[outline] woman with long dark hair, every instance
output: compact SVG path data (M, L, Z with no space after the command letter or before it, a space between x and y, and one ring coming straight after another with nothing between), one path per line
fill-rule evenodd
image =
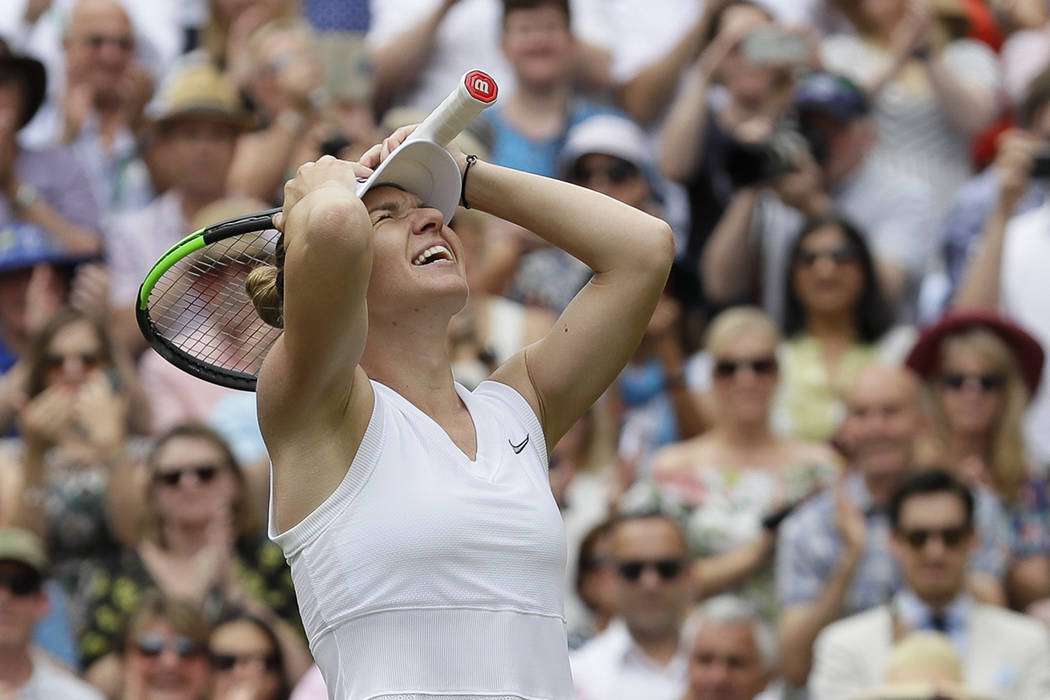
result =
M785 306L783 333L785 340L780 349L781 385L773 420L779 432L813 440L826 440L833 437L843 416L841 397L866 365L878 359L891 360L903 357L911 338L911 333L891 331L894 322L893 313L879 286L874 259L863 235L853 224L841 217L827 217L808 221L791 248L784 292Z

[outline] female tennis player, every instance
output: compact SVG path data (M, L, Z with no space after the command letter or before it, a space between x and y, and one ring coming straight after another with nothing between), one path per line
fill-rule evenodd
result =
M404 127L352 164L327 157L303 166L286 186L284 207L274 220L284 237L277 267L254 270L247 285L262 318L285 329L263 362L257 385L260 424L273 462L271 534L287 555L310 644L332 698L573 698L562 604L563 569L566 555L562 523L548 484L547 457L552 446L612 382L640 341L665 282L673 254L672 234L665 223L602 195L569 184L476 161L465 175L463 200L472 207L519 224L587 263L596 272L546 337L511 358L471 393L453 381L446 333L451 317L465 305L467 290L462 246L438 209L426 206L417 195L394 186L378 186L357 197L357 177L367 177L412 131ZM462 174L468 158L452 151Z

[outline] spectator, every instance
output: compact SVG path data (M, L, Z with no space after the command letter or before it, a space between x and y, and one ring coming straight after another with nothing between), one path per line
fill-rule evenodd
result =
M407 106L428 112L438 105L466 71L480 67L493 77L505 95L514 90L514 73L500 49L502 3L498 0L386 0L379 2L372 0L372 22L367 38L370 43L377 96L382 109L389 106ZM572 47L572 61L579 84L598 91L608 86L609 54L602 46L608 41L603 32L606 9L603 4L585 0L573 0L573 33L582 39Z
M584 536L579 544L575 566L574 588L577 596L589 613L588 620L569 625L569 648L574 650L596 635L605 631L616 615L616 585L612 547L612 531L616 520L606 519L593 526Z
M230 175L230 187L240 193L267 201L279 201L284 182L299 165L317 157L324 126L321 122L321 101L325 99L321 61L315 49L316 38L309 25L297 18L269 22L254 33L250 41L249 81L246 87L264 128L241 136Z
M142 112L153 91L153 79L136 57L136 35L129 14L117 0L77 0L71 11L63 44L66 82L60 103L47 103L51 113L42 114L35 124L42 136L45 128L43 121L49 121L52 132L47 143L68 143L89 175L96 200L104 216L117 211L146 205L152 197L152 186L145 166L137 157L137 144L134 132L141 126Z
M102 695L57 665L31 644L31 635L34 625L46 615L48 608L48 596L43 587L47 564L42 542L30 532L15 528L0 528L0 616L5 622L0 628L0 690L14 698L59 698L71 700L101 700Z
M822 46L822 59L828 70L847 75L864 88L873 103L873 117L879 132L875 155L893 171L930 183L935 220L938 224L952 196L971 174L969 141L999 116L998 94L1001 78L995 54L984 44L952 34L953 23L935 11L931 0L894 0L878 3L862 3L855 17L858 33L830 36Z
M517 86L512 90L503 89L500 103L483 113L482 117L493 125L495 136L491 155L494 163L550 177L556 176L558 152L570 128L603 109L596 102L576 96L573 82L574 36L571 29L569 0L504 0L501 42L503 52L513 69Z
M688 639L692 639L689 667L689 688L681 700L772 700L781 697L775 687L769 687L777 673L777 643L775 630L747 603L730 596L720 596L707 602L693 614L693 618L685 626L689 629Z
M992 311L958 309L925 330L908 357L908 365L925 379L925 388L934 419L931 439L920 459L926 463L952 465L954 473L970 485L984 484L994 489L1005 509L1011 555L1006 588L1012 604L1021 611L1033 602L1050 595L1050 514L1046 510L1046 480L1030 478L1031 469L1022 435L1022 418L1029 396L1039 385L1044 356L1042 348L1026 331Z
M659 142L659 164L665 176L683 185L688 196L691 214L684 255L689 260L699 260L704 244L728 206L736 188L726 169L728 148L734 139L757 140L768 137L791 101L794 85L793 64L761 61L752 58L741 47L747 37L773 27L770 14L761 6L746 0L711 4L707 7L722 7L712 14L707 35L708 45L688 73L686 79L671 103Z
M110 666L116 682L111 689L117 692L110 695L121 700L150 700L154 698L170 700L199 700L204 697L210 685L211 678L207 654L208 627L199 610L188 603L167 598L156 592L150 592L139 602L128 620L122 641L120 661Z
M250 72L250 53L249 46L252 37L261 27L273 20L294 18L298 12L298 0L261 0L254 2L240 2L236 0L208 0L208 20L201 31L200 42L204 54L213 65L222 70L226 78L237 88L247 87Z
M829 73L813 73L800 80L793 99L801 131L807 137L782 137L781 146L791 154L793 172L763 180L759 170L748 181L758 177L759 183L738 190L704 247L700 264L706 292L711 303L730 303L749 296L761 287L764 308L780 320L784 316L783 294L789 249L805 220L837 213L855 223L866 234L875 258L875 267L882 290L904 320L913 316L919 280L926 269L931 244L930 198L924 184L896 174L869 155L876 142L876 131L868 116L868 98L849 80ZM761 270L759 281L741 272L750 269ZM774 193L760 189L768 184Z
M149 475L147 510L137 546L103 563L85 587L87 616L80 644L89 679L105 672L120 623L149 588L156 587L167 596L192 602L211 620L219 619L229 605L244 607L275 625L292 673L299 673L309 664L301 648L298 613L290 575L279 549L262 534L242 472L225 443L212 430L197 424L181 424L158 438L147 460Z
M953 296L958 292L967 263L979 249L983 229L993 216L1016 216L1038 207L1045 201L1047 190L1045 177L1029 178L1034 156L1050 138L1050 66L1029 83L1022 103L1017 112L1018 128L1001 134L995 163L967 183L958 191L946 216L940 242L950 287L949 294ZM1000 202L1004 186L1010 195L1010 201ZM1002 205L1013 206L1009 210Z
M97 559L113 555L123 542L133 541L140 506L138 474L134 442L130 438L136 414L141 414L141 402L135 402L136 386L126 362L122 363L101 322L69 308L59 310L34 339L26 360L27 372L19 402L18 420L23 438L20 452L0 461L6 473L18 475L7 488L0 489L5 515L21 526L34 530L47 540L53 563L52 573L71 597L80 588Z
M43 101L46 90L46 75L43 65L34 59L12 54L5 43L0 40L0 227L17 220L31 223L44 230L59 248L74 254L86 256L97 254L101 248L99 229L100 212L88 178L68 149L55 147L35 149L21 147L17 141L18 132L31 120Z
M987 217L977 246L969 259L952 303L956 307L994 307L1029 331L1042 347L1050 347L1050 298L1045 271L1050 268L1050 238L1044 235L1050 223L1050 202L1043 203L1015 217L1013 213L1029 187L1034 149L1031 143L1018 143L1001 154L996 166L1000 180L1000 193L996 207ZM1025 422L1026 443L1037 473L1045 474L1050 463L1050 383L1044 377L1029 406Z
M579 699L605 700L617 697L644 697L650 700L678 700L686 688L688 652L680 637L680 629L690 597L690 580L687 569L687 550L684 534L677 523L665 515L642 513L622 516L613 529L613 558L617 573L616 606L619 616L607 629L570 656L573 677Z
M913 469L915 444L922 428L917 379L908 370L872 365L863 370L847 395L847 414L842 433L843 443L852 459L852 467L841 483L800 507L780 528L776 558L776 580L781 612L779 623L784 677L798 686L804 685L810 669L812 643L821 629L843 615L855 614L885 603L902 586L900 574L889 554L889 522L887 509L892 493ZM979 538L978 550L970 564L968 586L984 600L1001 603L1004 599L1001 582L1005 572L1006 543L1001 528L1002 511L993 495L986 489L977 492L976 525Z
M791 246L784 288L785 309L783 327L786 339L779 351L781 383L774 410L774 426L784 434L812 440L829 440L836 435L845 413L842 397L865 366L877 360L893 363L901 362L915 335L910 326L892 328L893 314L883 294L870 248L863 233L845 219L833 215L808 221Z
M290 680L285 667L280 644L275 634L266 622L246 612L232 611L215 624L209 636L208 653L211 661L214 683L210 700L287 700L290 693Z
M905 586L887 604L830 625L817 639L813 672L809 686L814 700L839 700L879 683L885 677L894 629L939 631L949 636L962 658L966 685L1000 699L1035 700L1050 696L1050 636L1040 623L1021 615L977 602L967 592L967 562L976 547L974 498L966 486L946 472L934 470L917 473L900 484L888 506L892 530L891 551L904 576Z
M17 406L17 397L22 394L26 373L26 357L31 339L60 307L76 298L78 270L95 256L72 253L61 248L37 225L22 222L9 225L0 232L0 374L0 434L10 434Z
M771 319L757 308L737 307L721 313L709 326L707 348L713 360L711 399L712 429L695 438L663 448L653 459L654 478L679 491L692 510L687 529L691 552L700 557L694 568L701 598L735 589L748 598L769 621L777 617L771 566L776 538L776 524L764 518L776 510L793 505L834 480L839 459L827 446L777 436L770 425L770 412L779 377L776 350L780 337Z
M244 121L237 92L210 64L187 60L173 71L148 110L150 149L164 168L160 178L171 186L147 206L115 217L107 234L107 261L111 274L110 298L114 331L117 341L136 354L146 346L134 318L134 304L141 281L154 262L189 231L189 223L204 206L227 195L227 180L239 134Z
M622 404L620 455L637 463L636 468L646 471L653 451L663 444L697 435L705 428L706 422L687 367L697 344L698 330L699 282L688 266L675 262L658 306L651 319L641 343L617 381L617 396ZM562 178L599 192L660 218L662 213L658 199L661 189L645 135L638 126L624 116L600 114L588 118L570 129L559 159ZM591 274L585 269L575 284L582 285ZM551 285L543 283L536 286L549 289Z

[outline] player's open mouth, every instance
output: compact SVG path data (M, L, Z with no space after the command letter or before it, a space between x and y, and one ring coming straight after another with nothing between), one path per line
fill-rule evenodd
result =
M413 265L420 266L439 261L455 261L452 253L443 245L434 245L421 252L412 262Z

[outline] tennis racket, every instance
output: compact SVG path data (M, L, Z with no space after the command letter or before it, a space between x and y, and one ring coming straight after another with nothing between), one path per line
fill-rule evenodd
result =
M283 331L261 321L243 285L249 273L258 266L274 265L279 232L274 229L273 218L279 207L224 221L191 233L168 250L151 269L140 287L136 311L138 326L151 347L166 360L195 377L234 389L254 391L259 369L270 348ZM444 147L482 111L496 101L497 86L490 76L477 70L464 74L456 88L368 178L358 183L358 196L381 184L393 184L417 195L428 205L440 209L448 223L460 198L461 180L457 164Z

